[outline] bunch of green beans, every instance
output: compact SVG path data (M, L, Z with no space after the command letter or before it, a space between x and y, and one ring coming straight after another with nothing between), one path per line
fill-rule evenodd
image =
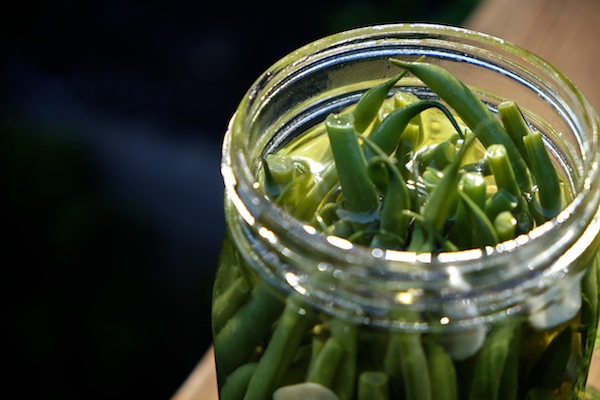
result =
M517 104L509 100L499 105L497 117L468 87L439 66L420 61L408 62L393 59L389 62L403 69L397 76L368 90L354 107L328 116L322 126L333 157L317 175L305 158L282 151L268 155L263 159L264 188L275 202L327 235L342 237L358 245L423 253L435 253L492 246L526 232L560 213L568 196L539 133L530 128ZM536 332L523 317L510 318L487 329L468 331L464 336L450 337L413 332L391 332L358 326L335 317L323 317L298 295L284 296L261 280L226 241L217 280L213 312L213 329L221 400L303 399L362 400L497 399L561 399L582 383L566 379L573 374L573 357L591 346L595 332L578 329L598 319L596 272L584 280L582 320L577 315L550 332ZM421 80L441 101L422 100L411 93L391 90L409 72ZM537 356L530 360L519 356L524 347L523 337L535 338ZM443 128L437 136L428 131L427 119L434 115Z

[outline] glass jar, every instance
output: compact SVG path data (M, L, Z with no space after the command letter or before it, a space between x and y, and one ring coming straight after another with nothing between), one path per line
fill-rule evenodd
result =
M500 39L461 28L424 24L394 24L359 28L320 39L287 55L263 73L247 92L231 120L224 138L221 169L225 185L225 210L228 232L222 250L213 293L213 332L220 396L222 400L275 398L402 399L452 398L471 399L582 399L598 322L598 272L596 256L599 228L598 117L584 96L562 73L537 56ZM319 130L310 130L329 115L355 103L367 89L397 74L388 58L412 60L422 56L443 67L470 87L493 112L506 98L518 102L529 124L541 133L571 197L565 209L554 218L526 233L492 247L438 254L367 248L332 235L319 234L314 226L295 217L271 199L260 177L263 158L293 143L311 149L310 143L320 143ZM423 99L436 96L415 78L401 80L392 91L410 91ZM315 145L314 159L323 152Z

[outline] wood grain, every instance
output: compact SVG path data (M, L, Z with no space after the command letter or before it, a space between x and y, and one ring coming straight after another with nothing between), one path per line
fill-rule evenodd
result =
M559 69L578 86L596 110L600 110L600 83L598 77L598 66L600 59L600 1L596 0L488 0L481 3L466 21L465 26L474 30L500 37L524 48L545 59Z
M482 2L465 23L465 27L500 37L541 56L561 70L580 88L596 109L600 109L600 87L597 70L600 60L600 0L487 0ZM172 400L218 400L218 394L212 347L204 356L186 380L173 396ZM588 385L600 389L600 360L595 356L589 375Z
M184 382L178 389L171 400L218 400L218 392L213 347L211 346Z

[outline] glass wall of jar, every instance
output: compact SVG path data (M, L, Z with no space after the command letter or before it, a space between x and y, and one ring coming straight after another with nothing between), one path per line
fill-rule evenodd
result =
M226 192L225 211L228 228L215 281L213 303L213 335L221 399L453 399L559 399L582 398L598 323L597 257L600 195L598 175L598 117L580 91L559 71L540 58L503 40L460 28L424 24L368 26L323 38L289 54L266 71L246 93L230 122L223 142L222 169ZM348 236L324 226L323 198L340 199L340 191L324 122L329 114L345 113L370 88L389 80L401 71L390 59L427 62L441 67L468 86L499 121L498 107L508 100L518 103L531 132L540 132L551 159L561 179L565 206L559 214L498 243L428 251L365 245L355 238L373 235L367 228ZM382 109L407 92L413 99L447 103L448 92L444 98L410 73L392 85ZM421 117L430 135L436 130L444 132L450 120L434 109ZM349 225L363 224L363 216L345 210L338 204L332 214ZM427 180L414 172L406 181L415 190L427 190ZM268 156L281 156L275 170L267 171ZM405 212L413 230L419 213ZM414 148L404 166L414 163L420 150ZM268 181L288 176L285 187ZM367 143L369 128L358 140ZM536 197L535 183L526 196ZM487 193L498 188L490 184Z

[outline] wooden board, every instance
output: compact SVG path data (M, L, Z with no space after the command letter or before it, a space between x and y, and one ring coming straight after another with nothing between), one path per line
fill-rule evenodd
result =
M544 58L568 76L582 91L596 110L600 110L600 83L598 77L598 65L600 61L600 0L487 0L482 2L466 22L465 27L496 36L520 46Z

